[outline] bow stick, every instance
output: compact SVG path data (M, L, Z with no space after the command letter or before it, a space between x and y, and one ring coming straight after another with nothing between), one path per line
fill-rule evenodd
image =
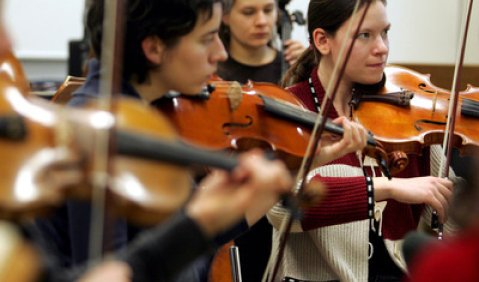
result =
M456 59L455 68L451 91L451 97L449 102L448 115L446 126L445 134L442 147L443 149L443 156L441 159L438 177L449 177L449 168L451 160L453 137L454 137L455 121L457 110L458 98L461 75L464 59L466 43L467 43L467 37L473 4L473 0L469 0L467 8L465 11L466 17L465 15L461 30L460 43L460 50L457 55ZM439 240L443 240L443 224L440 224L437 215L437 211L434 211L432 217L431 227L437 231Z
M125 0L104 0L104 12L102 38L101 67L102 69L100 81L98 106L100 110L113 113L115 112L113 96L120 92L121 78L124 28ZM103 253L103 248L106 190L108 186L109 177L112 171L112 164L111 157L114 150L114 133L115 127L114 122L109 127L99 130L95 142L93 166L93 180L92 203L90 234L89 254L90 260L100 259Z
M303 194L305 182L309 171L313 163L314 155L319 147L319 141L324 130L328 114L330 110L351 53L357 36L372 1L372 0L366 1L364 10L360 18L359 22L345 56L343 62L340 62L345 49L347 40L343 41L338 57L339 59L333 70L333 72L326 91L326 95L312 131L312 137L310 140L296 180L297 185L295 193L299 197ZM281 224L279 249L272 273L269 281L275 281L284 252L289 233L291 229L294 218L295 217L288 213ZM348 39L351 32L353 23L357 17L360 0L357 0L354 9L352 19L349 24L346 36ZM263 281L266 281L270 269L271 259L274 255L272 250L270 261L263 277Z

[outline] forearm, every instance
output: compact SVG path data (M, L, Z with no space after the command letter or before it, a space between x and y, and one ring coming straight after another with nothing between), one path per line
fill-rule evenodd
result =
M384 201L392 198L393 182L386 177L375 177L374 176L373 181L375 192L375 201L379 202L380 201Z

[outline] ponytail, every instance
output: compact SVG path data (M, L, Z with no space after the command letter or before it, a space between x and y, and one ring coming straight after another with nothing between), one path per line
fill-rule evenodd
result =
M287 71L283 77L281 81L281 86L284 88L305 80L308 78L314 68L318 65L319 61L319 52L311 48L306 49L298 59L297 62L290 67Z

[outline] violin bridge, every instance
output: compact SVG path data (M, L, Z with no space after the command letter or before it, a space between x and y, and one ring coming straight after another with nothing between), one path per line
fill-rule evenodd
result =
M230 105L230 110L234 111L238 108L242 101L242 89L240 83L236 81L232 82L228 89L227 93Z

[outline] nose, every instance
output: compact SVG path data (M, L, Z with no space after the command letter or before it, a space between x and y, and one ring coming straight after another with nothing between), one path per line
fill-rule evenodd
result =
M381 36L378 36L378 37L375 44L374 53L379 55L383 55L388 53L389 49L389 42L387 37L385 38Z
M256 16L255 19L255 23L258 25L265 25L267 22L267 16L263 11L259 11Z
M225 47L222 41L219 37L218 34L215 39L215 44L214 44L210 58L210 62L213 64L218 63L216 62L221 62L225 61L228 57Z

